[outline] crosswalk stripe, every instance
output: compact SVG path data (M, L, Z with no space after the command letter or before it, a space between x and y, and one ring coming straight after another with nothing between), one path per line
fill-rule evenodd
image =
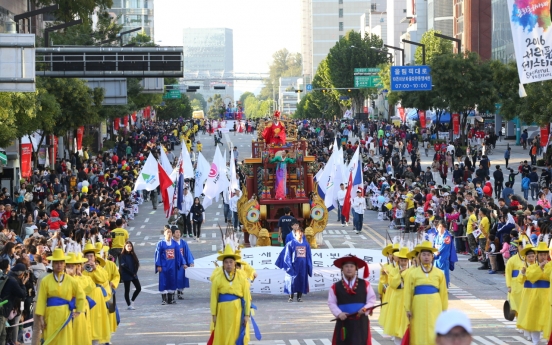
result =
M315 340L310 339L306 339L304 340L306 345L316 345L314 341Z
M494 345L494 343L486 340L484 338L480 336L473 336L473 340L475 340L479 342L484 345Z
M487 338L492 341L496 343L497 344L502 345L506 345L508 344L498 338L493 336L488 336Z
M292 340L289 340L290 344L291 345L300 345L299 341L294 339L290 339Z
M325 345L331 345L331 341L328 339L321 339L322 344ZM375 341L372 337L372 344L375 345L379 345L379 343L375 342Z

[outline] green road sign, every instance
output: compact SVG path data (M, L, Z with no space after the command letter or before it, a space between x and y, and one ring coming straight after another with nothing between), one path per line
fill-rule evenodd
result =
M377 74L379 73L381 69L379 68L355 68L354 71L354 75L372 75Z
M7 155L1 152L0 153L0 163L4 164L5 166L7 163Z
M372 75L370 76L355 76L354 79L354 87L357 88L375 88L382 87L381 78L377 75Z
M167 90L167 92L163 95L163 99L179 99L181 98L181 94L179 89L175 90Z

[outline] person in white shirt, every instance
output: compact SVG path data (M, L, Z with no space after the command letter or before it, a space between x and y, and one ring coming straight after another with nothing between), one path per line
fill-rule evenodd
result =
M239 225L238 212L238 202L240 198L241 194L240 190L236 188L234 191L232 198L230 200L230 209L232 213L233 224L234 230L240 231Z
M364 212L366 209L366 203L365 199L362 195L362 190L358 189L356 193L356 197L353 199L352 204L354 220L353 221L356 234L360 234L361 229L362 231L363 221Z
M184 188L182 207L180 211L184 224L183 232L182 237L188 236L189 237L193 237L193 231L190 219L190 211L193 204L193 198L189 191L188 187L186 185Z
M338 222L341 222L342 226L342 227L346 225L345 219L345 215L342 214L342 209L344 204L346 192L345 188L343 183L340 184L340 189L337 193L338 207Z
M455 146L451 143L453 142L449 142L449 145L447 147L447 152L451 153L454 152L455 148Z

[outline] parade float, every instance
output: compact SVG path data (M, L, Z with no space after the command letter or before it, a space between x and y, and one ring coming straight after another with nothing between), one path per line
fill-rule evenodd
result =
M306 139L298 137L297 125L293 121L281 119L279 112L275 112L271 119L261 120L257 128L258 138L251 143L251 158L246 158L243 163L242 170L246 177L246 185L241 188L244 192L238 203L239 217L245 232L244 238L246 246L280 246L278 239L278 219L284 215L284 207L289 207L292 215L299 221L312 248L318 248L323 242L322 233L328 223L328 211L324 204L324 200L317 194L314 182L315 168L315 157L308 155L308 143Z

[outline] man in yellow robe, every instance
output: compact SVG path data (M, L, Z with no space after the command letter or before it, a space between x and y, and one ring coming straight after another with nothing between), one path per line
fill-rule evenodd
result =
M434 267L433 261L436 250L430 241L424 241L414 249L419 252L420 266L409 273L407 283L404 288L404 306L407 316L410 321L410 345L426 345L435 343L435 324L437 319L441 312L448 309L448 295L446 281L443 271Z
M73 329L73 344L83 343L84 344L92 344L90 320L90 311L95 305L95 303L91 297L91 295L96 287L94 283L90 277L82 275L82 263L88 261L81 256L74 253L68 253L65 260L66 266L65 270L67 274L75 279L85 294L87 301L85 304L84 312L77 317L73 319L72 323Z
M403 337L408 326L409 322L404 312L404 286L405 278L409 271L408 266L409 261L407 257L408 251L408 247L403 247L394 255L398 257L398 265L388 270L388 283L391 288L391 294L389 297L390 303L387 309L387 314L384 326L383 324L384 333L393 337L395 345L400 345Z
M208 344L219 345L234 345L239 338L243 339L243 344L247 345L249 340L249 331L251 304L250 284L244 271L236 269L236 261L242 258L235 254L230 245L227 245L223 253L217 259L223 262L222 274L218 274L214 275L211 288L211 299L210 306L214 328Z
M518 245L518 253L512 256L508 260L505 270L505 278L506 284L508 291L508 300L510 305L510 309L517 312L518 310L522 292L523 290L523 284L517 279L516 279L519 275L521 270L525 265L525 258L521 256L520 252L523 248L522 247L522 241L517 241Z
M65 273L65 256L62 248L56 248L52 256L46 258L52 262L53 273L46 276L41 280L35 310L36 320L43 332L44 343L50 345L69 345L73 344L73 327L70 320L77 318L85 309L85 295L77 281Z
M84 265L84 269L83 275L90 277L94 282L96 286L92 295L93 300L96 302L96 306L91 310L91 331L93 344L110 342L111 334L111 326L108 315L108 311L106 303L111 297L111 289L109 285L108 274L106 270L101 267L102 258L95 256L99 252L91 242L87 243L82 251L87 261Z
M108 274L108 278L109 284L112 294L115 294L120 282L120 274L116 264L111 260L108 259L109 246L102 246L100 242L96 243L96 248L102 247L99 255L102 257L104 264L101 264ZM112 313L109 313L111 328L112 333L116 332L118 325L117 317L118 311L116 306L116 311Z
M378 294L380 295L381 303L389 303L389 299L391 295L391 290L389 286L388 276L387 271L395 267L395 261L393 253L399 251L399 245L398 243L394 245L389 243L382 251L382 254L387 257L388 263L382 265L379 283L378 284ZM388 304L382 306L379 317L378 322L382 327L385 323L388 308Z

